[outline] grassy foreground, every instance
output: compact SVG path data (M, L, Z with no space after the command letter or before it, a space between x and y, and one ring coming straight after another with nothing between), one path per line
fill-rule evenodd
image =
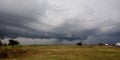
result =
M84 46L68 45L57 45L55 46L17 46L11 47L13 46L0 47L0 60L120 60L120 48L113 47L109 47L101 46L103 47L97 46L92 47L88 46Z

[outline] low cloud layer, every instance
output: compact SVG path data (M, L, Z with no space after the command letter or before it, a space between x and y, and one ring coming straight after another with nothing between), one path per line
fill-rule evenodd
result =
M19 0L21 1L15 0L0 0L0 33L3 35L16 35L16 37L20 37L24 35L28 35L33 34L33 35L37 34L38 35L43 34L46 32L59 33L74 34L87 35L88 37L88 38L85 42L106 42L110 42L110 43L115 41L120 42L120 27L119 29L120 23L120 7L119 5L120 1L118 0L63 0L65 1L59 0Z

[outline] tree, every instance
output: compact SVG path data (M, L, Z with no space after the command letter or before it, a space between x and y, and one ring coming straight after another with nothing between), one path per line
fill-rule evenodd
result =
M80 43L76 43L76 45L82 46L82 42L78 42Z
M19 45L19 42L12 39L9 40L9 45L15 46L13 45Z
M99 43L99 46L104 46L104 43Z

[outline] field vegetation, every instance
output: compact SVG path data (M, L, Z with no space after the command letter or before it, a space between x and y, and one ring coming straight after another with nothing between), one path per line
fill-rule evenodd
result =
M85 46L69 45L45 45L41 46L1 46L0 49L0 60L120 60L120 48L116 47L108 46Z

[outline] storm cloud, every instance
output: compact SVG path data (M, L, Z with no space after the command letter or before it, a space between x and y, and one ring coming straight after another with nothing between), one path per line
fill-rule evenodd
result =
M60 33L69 34L82 35L86 35L89 37L84 42L88 43L101 42L120 42L120 27L119 29L120 23L120 7L119 5L120 1L118 0L63 0L65 1L59 0L19 0L21 1L15 0L0 0L0 33L4 35L16 35L16 37L21 37L32 34L36 36L38 35L39 36L46 33L55 33L62 34Z

